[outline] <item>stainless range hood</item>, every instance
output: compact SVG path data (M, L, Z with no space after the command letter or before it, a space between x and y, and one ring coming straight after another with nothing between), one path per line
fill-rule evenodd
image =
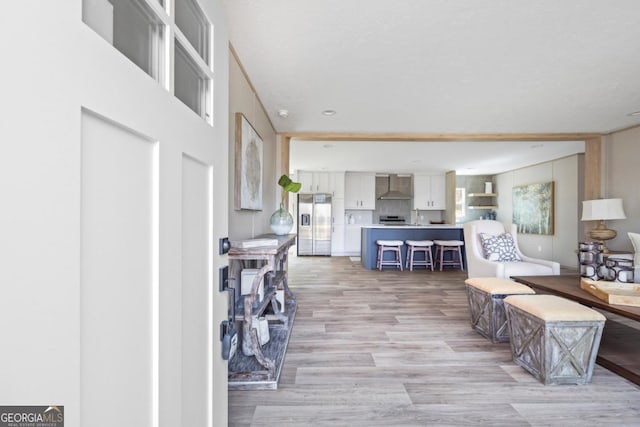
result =
M378 197L379 200L413 200L412 191L411 175L404 175L390 174L388 177L388 190Z

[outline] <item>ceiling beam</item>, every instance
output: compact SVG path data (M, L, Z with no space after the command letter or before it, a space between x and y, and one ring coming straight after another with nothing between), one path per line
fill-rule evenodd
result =
M422 142L429 141L574 141L587 140L602 137L601 133L487 133L465 134L435 133L342 133L298 132L284 132L279 135L293 139L304 141L382 141Z

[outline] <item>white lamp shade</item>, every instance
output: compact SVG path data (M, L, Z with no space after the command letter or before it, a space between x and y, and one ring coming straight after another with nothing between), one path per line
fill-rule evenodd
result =
M625 219L626 217L623 208L622 199L603 199L582 201L583 205L582 221L603 220L608 220Z

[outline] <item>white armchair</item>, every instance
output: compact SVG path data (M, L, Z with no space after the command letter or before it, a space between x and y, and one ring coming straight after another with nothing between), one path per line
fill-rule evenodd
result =
M480 237L480 233L496 236L505 233L505 227L501 222L490 220L476 220L464 224L464 231L465 247L467 263L468 277L495 277L508 278L512 276L553 275L560 275L560 265L556 262L533 258L523 255L518 246L517 239L517 229L515 225L511 226L510 232L513 238L516 253L523 260L502 262L485 259Z

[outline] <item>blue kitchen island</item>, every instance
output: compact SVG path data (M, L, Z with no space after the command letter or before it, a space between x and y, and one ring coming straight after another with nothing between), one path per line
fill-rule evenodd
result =
M376 269L377 252L378 248L376 240L459 240L464 241L463 230L462 225L363 225L361 231L361 263L364 268L369 269ZM405 244L402 249L402 253L403 265L406 261L407 247ZM466 255L463 247L463 260L466 268ZM433 247L435 257L435 246L434 249Z

